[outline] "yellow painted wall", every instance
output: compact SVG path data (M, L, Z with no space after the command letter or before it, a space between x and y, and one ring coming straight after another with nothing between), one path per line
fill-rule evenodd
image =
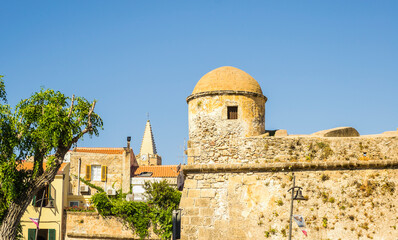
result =
M61 236L63 220L63 210L67 203L66 198L68 194L69 172L69 163L64 167L63 174L56 175L55 179L51 184L51 197L55 199L55 208L42 208L40 223L40 229L56 229L56 240L60 240ZM36 229L36 225L28 218L38 218L40 209L40 207L35 207L32 205L30 205L21 219L21 224L23 229L23 233L24 239L28 239L28 229Z

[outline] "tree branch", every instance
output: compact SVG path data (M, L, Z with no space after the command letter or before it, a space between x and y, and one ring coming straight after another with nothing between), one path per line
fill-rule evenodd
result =
M70 115L71 116L74 105L74 103L75 95L72 96L70 111L69 109L68 119L69 117L70 119Z
M91 117L91 113L92 114L95 107L96 102L94 101L90 110L89 109L88 118L88 123L85 129L80 133L74 137L73 138L72 140L72 144L77 142L81 137L92 129Z

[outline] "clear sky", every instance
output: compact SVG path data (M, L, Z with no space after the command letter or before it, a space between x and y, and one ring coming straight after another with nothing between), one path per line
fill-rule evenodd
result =
M148 113L151 121L158 152L163 158L163 164L177 164L183 160L183 145L188 133L186 97L190 95L196 83L204 74L220 66L234 66L247 72L259 82L268 100L266 104L266 129L287 129L289 134L308 134L321 130L341 126L353 126L362 134L374 134L398 129L398 1L254 1L250 0L180 1L99 1L6 1L2 0L0 7L0 74L4 75L10 104L15 105L20 99L28 97L42 86L59 90L70 96L74 94L98 101L96 110L104 119L104 128L99 137L86 138L77 146L94 147L122 147L126 145L126 136L132 136L133 151L138 154Z

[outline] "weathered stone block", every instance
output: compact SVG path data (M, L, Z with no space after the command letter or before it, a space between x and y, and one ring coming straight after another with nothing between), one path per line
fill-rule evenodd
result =
M281 129L280 130L276 130L275 133L275 135L273 136L277 137L288 136L287 130Z
M196 189L197 187L197 180L191 179L186 179L184 184L184 188L191 189Z
M198 226L203 225L203 219L200 217L191 217L190 223L191 225L195 225Z
M200 208L200 216L204 217L209 216L213 216L214 214L214 209L212 208Z
M204 189L200 190L201 192L201 197L204 198L204 197L207 198L205 197L213 198L215 195L216 191L213 189Z
M178 205L182 208L195 206L194 205L194 199L192 198L188 198L188 197L186 198L182 198L180 202L180 205Z
M200 199L196 199L195 204L196 207L208 207L210 204L210 199L208 198L198 198Z
M199 198L201 194L201 190L195 189L188 189L188 197L191 198Z

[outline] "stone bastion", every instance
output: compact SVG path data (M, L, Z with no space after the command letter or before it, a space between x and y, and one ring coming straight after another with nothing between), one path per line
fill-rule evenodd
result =
M398 135L387 136L383 135L355 137L321 137L305 136L233 138L188 141L188 164L183 169L186 178L180 207L183 211L182 218L182 239L285 239L288 233L290 197L287 191L292 185L293 173L296 177L296 184L303 188L308 201L295 202L295 214L301 214L306 220L308 235L307 239L396 239L398 235L397 193L398 181ZM303 235L297 226L293 225L293 239L302 239Z

